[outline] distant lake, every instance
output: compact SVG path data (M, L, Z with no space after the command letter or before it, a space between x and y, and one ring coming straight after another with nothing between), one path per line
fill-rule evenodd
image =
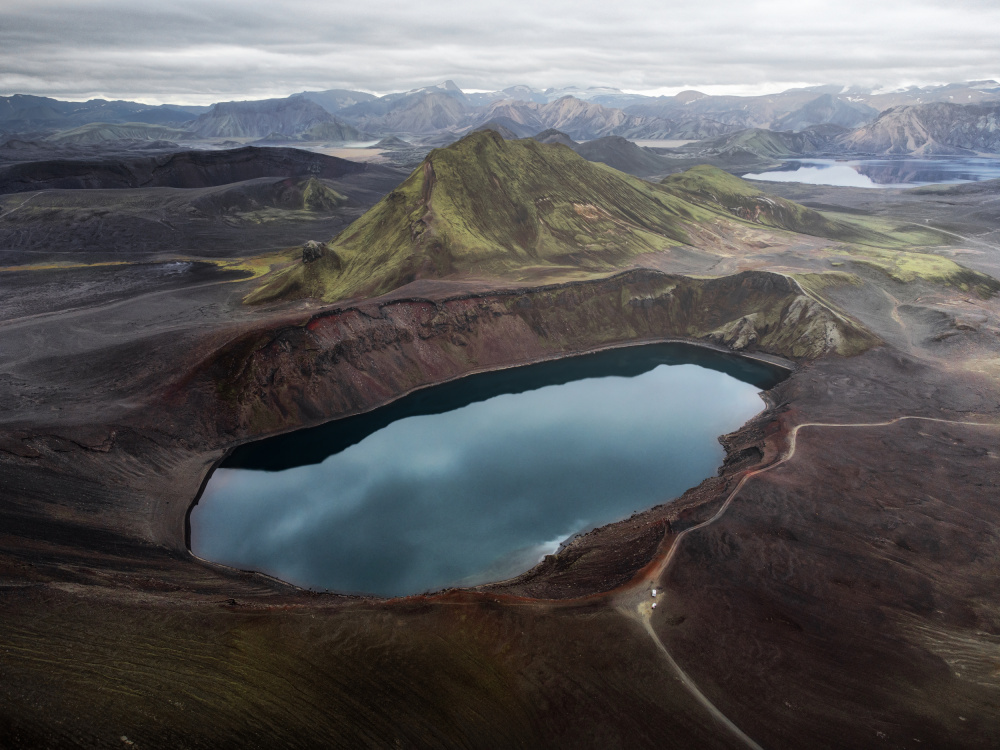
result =
M691 346L667 344L622 349L474 376L414 393L374 412L243 446L215 471L190 516L192 551L201 557L245 569L256 569L306 587L394 596L506 579L529 569L573 535L667 501L715 473L724 456L717 437L738 428L764 407L758 392L775 384L784 374L780 368Z
M1000 178L1000 159L973 157L939 157L941 158L864 159L852 160L802 159L786 161L781 169L760 173L743 174L744 179L869 188L906 188L927 185L971 182Z

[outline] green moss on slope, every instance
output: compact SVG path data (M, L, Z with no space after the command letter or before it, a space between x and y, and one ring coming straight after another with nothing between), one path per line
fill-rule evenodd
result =
M416 279L464 276L493 278L565 280L589 278L631 265L636 256L689 243L696 228L713 232L723 224L738 222L833 239L847 244L845 251L867 258L901 280L919 277L934 282L981 286L978 279L962 277L935 256L887 258L885 252L911 248L920 242L940 244L937 234L901 233L883 221L831 216L784 199L768 196L748 183L712 166L698 166L654 185L602 165L588 162L566 147L528 140L506 141L493 131L475 132L446 148L432 151L423 163L398 187L325 246L322 257L311 262L296 262L267 276L245 301L254 303L310 297L328 301L383 294ZM316 182L304 188L306 205L321 209L341 197Z
M890 223L873 219L850 217L813 210L795 202L765 194L747 182L712 166L700 165L679 174L669 176L661 182L663 187L679 196L707 205L719 207L740 218L757 224L849 243L885 248L909 247L916 244L937 245L948 243L947 237L931 230L901 234Z
M326 257L314 263L297 265L250 295L249 303L307 295L327 300L384 293L415 278L463 273L500 276L528 267L574 267L587 271L613 270L627 264L636 255L686 243L685 227L695 207L664 190L614 170L585 161L568 148L537 143L532 140L507 142L491 131L475 133L445 149L434 150L406 181L327 245Z

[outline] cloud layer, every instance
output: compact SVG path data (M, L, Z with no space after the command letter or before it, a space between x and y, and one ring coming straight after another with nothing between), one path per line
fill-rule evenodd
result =
M200 103L225 99L279 96L306 89L348 88L381 92L403 90L451 78L464 88L493 90L522 82L533 86L602 85L640 91L672 91L687 87L725 87L735 90L777 89L796 83L898 84L947 82L1000 76L994 31L1000 27L1000 6L990 0L770 0L714 0L685 4L643 0L622 5L593 0L545 2L514 0L481 8L453 0L405 4L380 0L358 3L293 0L284 4L254 0L157 0L143 4L128 0L6 0L0 30L0 93L36 93L68 98L94 96Z

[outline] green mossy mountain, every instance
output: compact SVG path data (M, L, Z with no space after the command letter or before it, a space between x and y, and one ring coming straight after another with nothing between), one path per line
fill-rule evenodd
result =
M687 201L649 183L583 159L568 148L537 143L532 140L506 141L491 131L473 133L447 148L435 150L400 186L328 244L322 260L288 269L251 295L249 302L309 296L328 300L383 293L419 277L440 277L458 273L499 276L534 267L596 271L612 270L628 264L637 255L688 243L685 229L694 219Z
M713 167L700 166L653 184L584 159L563 145L539 143L532 139L506 141L493 131L475 132L446 148L434 150L405 181L325 246L319 258L307 263L294 263L269 275L246 299L249 304L309 297L328 301L383 294L419 278L578 279L630 266L639 255L693 244L694 229L703 237L734 222L813 235L854 244L890 248L900 244L881 228L839 219L783 199L768 196L742 180Z

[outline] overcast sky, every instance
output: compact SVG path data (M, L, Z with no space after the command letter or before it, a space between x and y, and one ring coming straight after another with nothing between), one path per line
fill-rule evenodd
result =
M712 93L760 93L802 84L831 83L885 84L938 83L1000 77L1000 4L994 0L644 0L617 3L606 0L504 0L481 7L464 0L423 0L418 2L303 0L0 0L0 93L34 93L76 100L96 96L159 102L196 103L285 95L304 90L346 88L386 93L453 79L463 89L493 90L521 83L534 86L599 85L646 93L670 93L693 87Z

